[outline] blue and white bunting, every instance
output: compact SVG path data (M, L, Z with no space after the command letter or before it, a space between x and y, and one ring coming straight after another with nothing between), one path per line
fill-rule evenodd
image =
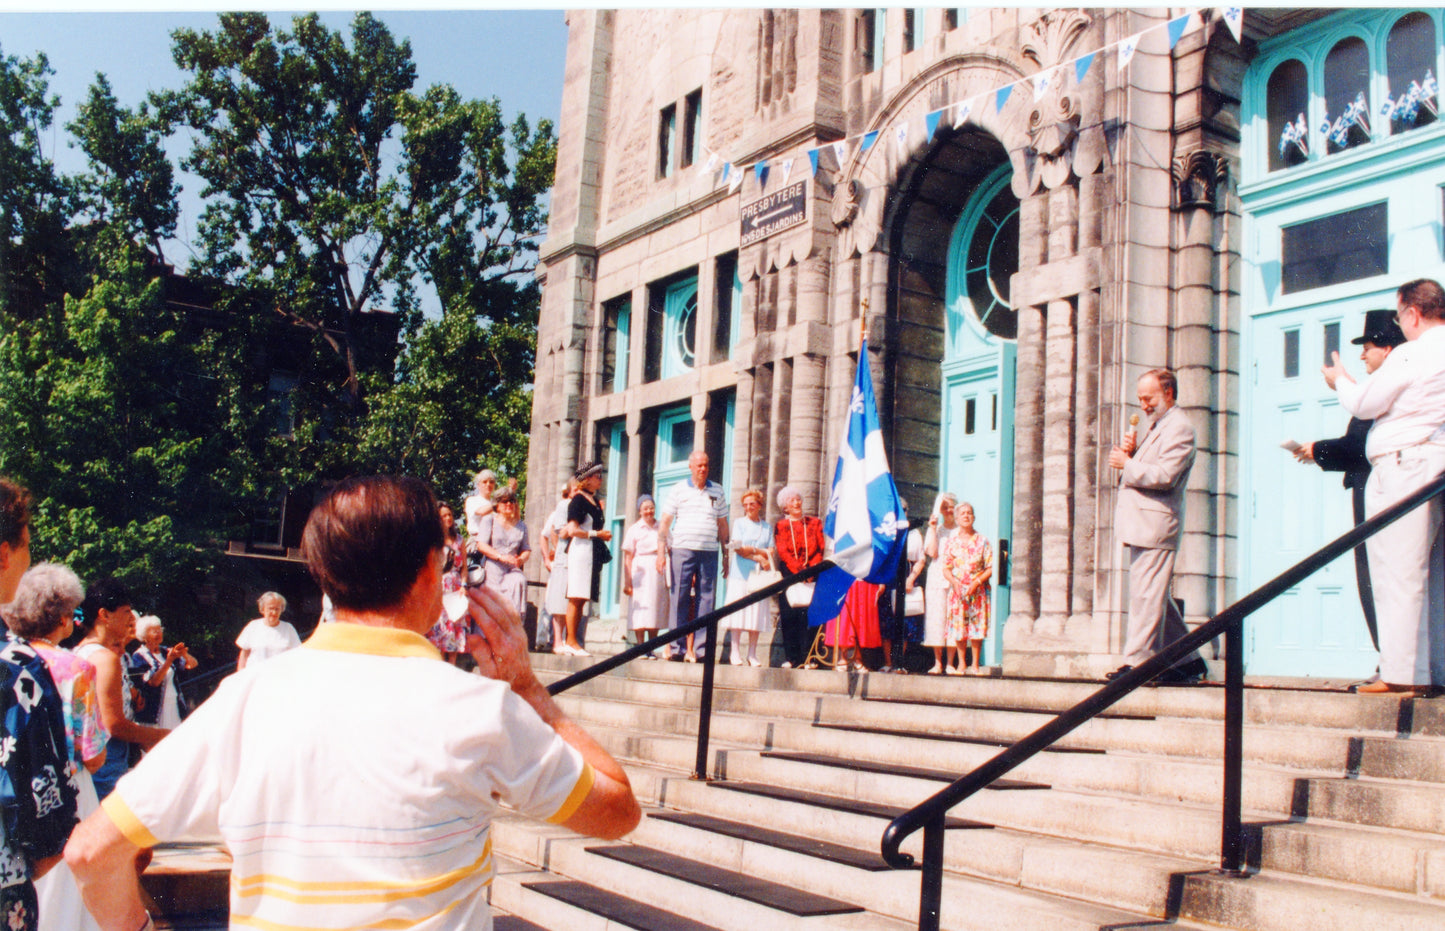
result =
M1032 79L1033 95L1034 102L1041 100L1052 86L1052 81L1053 69L1037 73Z
M957 105L953 126L957 127L961 127L968 121L972 113L974 98L969 98Z
M1172 51L1182 36L1188 29L1193 18L1193 14L1189 13L1168 22L1168 32L1169 46Z
M782 174L781 181L781 185L785 187L788 183L791 173L794 159L788 159L781 162L780 166Z
M1241 7L1235 6L1223 8L1222 17L1237 44L1242 42L1242 19L1243 11Z
M978 91L967 99L945 104L942 108L923 115L923 127L928 143L934 142L939 125L947 118L953 127L962 127L991 102L996 113L1001 112L1016 86L1028 80L1036 102L1068 82L1068 67L1072 64L1074 84L1082 84L1097 58L1112 49L1117 52L1117 67L1120 72L1130 65L1144 36L1164 29L1171 51L1180 39L1203 24L1201 9L1195 8L1146 30L1053 66L1027 79L1021 79L999 87ZM884 133L896 140L901 154L905 149L909 133L908 124L914 117L901 124L895 123L858 135L807 149L809 178L818 174L821 150L832 149L838 170L844 171L850 153L867 153ZM1381 112L1395 119L1413 120L1422 107L1436 112L1438 87L1427 72L1425 84L1415 81L1395 98L1387 95ZM740 189L744 172L752 168L760 188L766 188L769 166L767 159L748 165L723 164L715 183L727 183L731 192ZM1242 42L1243 7L1216 7L1216 15L1225 22L1236 42ZM1333 121L1325 131L1331 139L1338 135L1339 128L1357 124L1368 133L1367 122L1362 111L1353 119L1344 116L1338 126ZM1293 144L1307 150L1309 133L1302 129L1290 130L1298 135L1280 140L1282 150ZM715 173L721 157L711 151L701 173ZM791 175L791 162L778 162L785 184Z
M848 411L848 429L838 457L830 499L824 522L825 534L834 542L833 566L819 574L809 610L809 624L816 627L838 616L849 588L858 579L878 583L893 580L906 543L906 521L901 519L901 502L888 465L875 402L865 336L859 352L857 373Z
M1122 70L1127 67L1131 60L1137 50L1142 35L1137 34L1129 37L1119 43L1118 58L1118 69Z

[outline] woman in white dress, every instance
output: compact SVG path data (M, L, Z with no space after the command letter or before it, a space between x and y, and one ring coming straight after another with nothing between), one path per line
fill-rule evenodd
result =
M657 570L658 540L658 528L655 502L652 496L644 494L638 498L638 520L631 525L624 536L622 547L625 568L623 591L629 598L629 625L638 643L649 641L657 636L659 630L666 627L669 599L666 576ZM648 653L645 658L655 660L655 653Z
M541 539L544 566L547 576L543 605L552 627L549 649L554 653L562 653L566 638L565 617L567 610L566 584L567 580L567 568L564 541L560 535L567 522L567 512L570 499L575 492L575 483L569 479L562 489L559 502L542 526ZM579 621L578 637L585 643L585 614Z
M941 554L945 543L957 530L954 517L957 498L953 493L944 492L937 495L924 540L924 555L928 562L925 584L925 616L923 645L933 650L935 662L929 672L936 674L944 673L944 649L952 645L947 641L947 584L942 571Z
M747 580L754 571L772 569L770 550L774 536L773 529L761 519L764 502L762 491L751 487L741 497L745 516L733 523L730 533L730 548L732 552L731 570L728 577L728 602L736 601L748 593ZM756 655L760 634L770 620L769 602L765 599L728 617L732 640L731 665L742 665L744 661L741 646L742 633L747 632L749 644L746 662L755 668L763 665Z
M287 605L285 597L273 591L264 593L257 601L262 616L248 623L236 640L236 644L240 649L237 665L238 673L249 665L264 661L290 649L300 646L301 642L294 627L280 618Z
M576 492L569 501L567 524L560 534L564 539L567 564L567 582L566 641L557 652L577 656L591 656L577 639L578 624L587 605L598 600L601 569L602 564L597 558L597 543L604 545L612 538L611 532L602 527L605 516L598 496L603 480L603 467L599 462L583 464L574 474Z

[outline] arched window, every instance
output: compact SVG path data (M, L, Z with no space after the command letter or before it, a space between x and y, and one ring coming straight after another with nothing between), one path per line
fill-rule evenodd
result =
M1414 11L1402 17L1391 29L1387 39L1386 66L1389 96L1394 104L1390 121L1392 132L1397 133L1435 122L1438 116L1418 96L1428 92L1427 85L1435 84L1436 44L1434 25L1429 15ZM1411 103L1412 85L1418 97ZM1430 101L1438 107L1438 92Z
M1011 188L1011 172L1005 164L989 176L979 187L955 229L950 255L954 279L960 285L958 295L966 299L967 308L955 304L962 312L971 314L977 324L994 337L1011 340L1017 337L1017 312L1010 301L1010 278L1018 271L1019 203Z
M1308 105L1308 79L1304 64L1296 59L1290 59L1277 66L1271 74L1267 86L1267 123L1269 135L1269 170L1273 171L1299 164L1306 160L1310 141L1306 116ZM1297 138L1301 129L1305 130L1303 138Z
M1371 137L1364 127L1369 125L1368 93L1370 73L1369 55L1364 41L1354 36L1336 43L1325 59L1323 80L1328 131L1318 133L1326 142L1325 153L1338 152L1369 141Z

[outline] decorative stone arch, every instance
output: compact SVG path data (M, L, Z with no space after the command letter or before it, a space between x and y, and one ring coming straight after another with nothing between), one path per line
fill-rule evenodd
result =
M1099 319L1102 256L1099 172L1111 166L1109 127L1103 117L1108 69L1099 62L1079 85L1068 63L1102 32L1102 19L1080 10L1055 10L1022 27L1014 48L995 46L942 60L905 85L873 118L865 131L879 131L876 143L866 152L855 152L841 169L833 216L839 230L834 263L858 262L857 293L835 293L835 320L853 315L858 299L868 297L876 382L895 442L894 466L905 494L929 491L938 466L905 444L909 418L940 407L936 393L926 406L919 399L929 361L936 380L941 349L918 356L920 342L927 344L929 315L942 335L944 296L909 252L910 232L920 221L918 199L907 195L926 188L938 159L965 140L993 140L991 168L1005 157L1013 169L1012 187L1020 202L1019 269L1011 289L1019 315L1014 460L1012 602L1005 669L1056 674L1084 671L1088 655L1108 652L1109 615L1095 615L1098 487ZM951 109L930 141L921 130L925 114L959 101L972 101L967 114ZM1060 78L1037 101L1027 78L1053 68ZM945 241L964 198L934 219ZM1015 85L1000 109L994 91ZM923 321L924 336L904 326ZM909 126L901 141L896 128Z

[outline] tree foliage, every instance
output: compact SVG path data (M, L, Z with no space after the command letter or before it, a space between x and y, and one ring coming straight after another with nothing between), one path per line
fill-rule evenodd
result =
M408 472L455 493L480 464L518 475L524 470L539 293L532 274L557 147L550 123L504 122L497 100L464 100L445 84L417 91L410 46L363 12L343 35L304 15L278 30L261 14L221 14L214 32L178 30L172 38L185 83L128 108L100 74L67 129L88 160L85 172L60 176L40 145L59 105L48 89L49 63L0 56L0 354L0 468L36 494L36 554L68 562L86 577L116 574L158 603L178 602L223 566L224 540L244 538L256 507L284 491L363 471ZM162 252L178 227L176 170L163 143L182 127L193 141L181 165L204 180L202 215L186 280L174 278Z

